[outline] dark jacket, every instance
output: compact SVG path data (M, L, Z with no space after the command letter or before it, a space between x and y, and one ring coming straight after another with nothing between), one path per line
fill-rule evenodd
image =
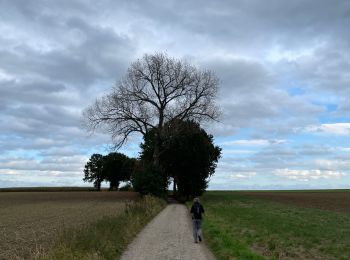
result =
M202 205L198 202L194 202L194 204L192 205L190 213L193 214L193 219L202 219L202 213L204 213L204 209Z

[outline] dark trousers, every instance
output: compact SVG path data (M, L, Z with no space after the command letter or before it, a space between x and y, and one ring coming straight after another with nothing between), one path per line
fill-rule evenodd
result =
M194 219L192 220L193 224L193 234L195 242L198 242L198 236L201 236L201 228L202 220L200 219Z

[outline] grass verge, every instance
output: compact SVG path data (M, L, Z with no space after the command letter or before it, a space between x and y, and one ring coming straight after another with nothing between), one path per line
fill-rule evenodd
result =
M206 242L218 259L350 259L350 214L310 208L301 208L242 195L236 192L207 192L202 198L202 202L205 208L206 212L203 228L204 235Z
M125 208L124 212L115 217L105 217L78 230L68 230L63 233L52 250L45 254L35 258L40 259L119 259L122 253L135 236L139 233L144 226L165 207L166 203L164 200L148 196L145 197L135 202L128 203Z

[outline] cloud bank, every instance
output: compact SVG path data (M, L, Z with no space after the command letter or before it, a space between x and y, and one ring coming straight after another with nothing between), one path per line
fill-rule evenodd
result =
M131 2L106 0L100 1L25 1L0 1L0 186L47 185L82 185L82 166L93 152L107 153L111 141L109 136L101 132L89 137L81 126L81 111L98 97L106 94L125 73L130 63L144 54L160 51L176 57L185 59L197 66L214 70L222 81L218 99L224 113L220 122L204 125L223 148L223 156L216 173L211 180L210 189L268 188L347 187L349 180L350 78L350 33L350 3L346 1L289 1L222 1L218 2L202 1L151 1ZM123 151L132 156L138 155L136 136Z

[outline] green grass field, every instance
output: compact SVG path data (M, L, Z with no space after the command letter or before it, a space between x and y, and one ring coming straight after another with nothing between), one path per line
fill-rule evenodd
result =
M344 210L344 205L340 205L342 211L336 212L332 204L332 210L318 209L319 204L311 205L314 201L308 205L308 194L311 194L313 201L318 196L317 192L308 193L303 197L297 197L304 203L293 205L294 201L287 201L287 203L273 201L269 198L260 197L260 193L247 195L239 192L223 192L214 191L205 193L201 200L206 210L206 214L203 227L204 236L206 242L218 259L350 259L350 214ZM350 192L346 193L339 193L344 200L344 194L350 198ZM319 197L324 196L325 191L321 191Z

